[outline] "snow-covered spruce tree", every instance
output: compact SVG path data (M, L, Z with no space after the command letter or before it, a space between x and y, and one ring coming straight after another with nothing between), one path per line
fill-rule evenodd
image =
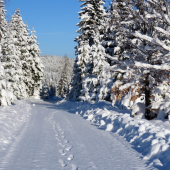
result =
M94 43L91 47L90 56L92 56L92 70L91 74L90 74L83 79L83 89L84 94L81 94L81 99L84 101L98 101L102 99L108 99L110 98L108 94L109 94L108 92L110 91L112 82L114 80L111 78L111 74L110 71L105 70L104 67L105 66L109 65L110 64L106 61L106 57L105 48L100 44L102 44L99 37L100 35L98 31L98 35L96 32L96 37L94 37Z
M67 96L68 88L68 70L69 64L67 55L66 57L65 55L64 60L65 63L61 74L60 80L59 80L57 89L59 97L61 98L65 98Z
M129 83L129 80L125 81L124 76L124 75L128 74L128 70L130 69L130 73L132 71L129 67L129 65L133 64L133 53L134 47L128 42L132 41L134 37L126 32L125 29L131 30L138 29L135 22L134 21L134 16L131 14L134 9L132 3L129 3L132 1L127 1L115 0L111 3L111 7L109 10L109 14L111 19L108 19L110 27L108 27L109 32L108 36L108 40L104 41L107 46L107 47L111 53L109 51L109 55L107 56L111 61L112 69L110 69L114 71L115 82L112 89L112 97L113 105L115 104L116 100L122 100L123 96L127 94L125 92L121 92L117 89L123 84ZM127 107L131 107L132 102L131 102L129 97L128 99L124 98L127 99L120 102ZM133 78L130 79L133 80ZM113 48L113 53L112 51Z
M29 96L33 96L35 98L39 98L40 96L40 91L42 87L43 73L44 67L42 63L42 62L39 57L40 57L40 50L37 43L37 37L35 35L35 31L33 26L33 29L31 33L31 35L28 40L29 41L28 44L27 48L29 52L30 56L29 59L30 57L29 63L30 61L29 69L31 73L32 84L33 85L29 86L29 92L30 90Z
M110 5L106 13L108 15L106 15L104 31L104 35L102 44L104 47L106 51L106 53L107 53L111 56L115 55L114 54L114 47L116 46L116 42L115 37L116 39L115 33L117 29L116 27L117 25L118 27L118 23L116 26L116 16L117 11L115 9L114 11L115 4L116 3L112 1L110 4Z
M106 15L106 13L104 7L103 8L104 2L101 0L80 0L81 2L85 2L81 5L82 9L82 10L79 14L80 22L76 25L80 26L78 31L79 35L76 39L76 40L78 44L76 48L76 53L77 57L75 65L75 68L72 87L71 93L71 97L75 96L75 98L81 100L85 101L96 100L97 91L96 89L99 84L98 80L94 80L94 78L97 78L97 75L92 75L96 72L93 72L94 63L94 59L95 61L97 56L93 59L94 49L97 48L98 44L95 41L96 38L101 39L104 33L104 19ZM77 80L80 82L76 85ZM100 55L98 59L100 60Z
M145 46L144 50L145 58L147 55L147 62L142 63L135 63L140 69L141 65L147 73L144 74L146 78L145 83L145 104L146 108L145 115L146 118L151 119L161 112L165 109L164 107L160 108L160 103L170 98L169 93L169 87L170 83L169 79L170 75L170 61L169 57L170 51L169 31L170 25L170 17L169 13L170 3L169 1L160 0L159 2L151 0L147 4L148 10L143 13L143 18L147 23L145 27L145 31L136 31L132 33L137 39L140 39L145 42ZM142 14L143 11L139 10ZM165 113L168 114L168 112Z
M14 39L11 32L9 27L8 26L6 36L4 37L2 47L2 54L1 61L3 66L5 70L6 79L8 84L10 84L9 86L11 90L16 97L16 98L20 98L21 97L21 93L19 88L20 80L19 78L22 73L22 67L20 59L17 55L17 51L14 44Z
M133 27L130 29L126 27L123 27L123 30L128 34L134 37L128 41L132 46L134 48L126 52L126 54L129 58L131 62L127 63L124 72L123 81L114 85L113 90L113 98L120 100L123 97L131 101L132 107L132 113L133 115L137 114L141 112L141 106L146 108L145 112L145 116L147 119L151 119L155 117L158 113L159 108L160 104L160 98L165 99L169 96L168 91L163 89L169 89L169 63L169 42L168 38L169 35L167 30L169 29L169 14L168 12L169 6L168 2L162 1L156 2L158 1L149 1L134 1L133 6L127 1L125 1L126 5L134 18L135 24L135 30ZM144 103L142 106L140 103ZM165 91L167 93L165 96Z
M29 84L27 83L28 81L31 82L31 75L29 78L28 74L30 74L30 70L28 68L30 67L26 66L31 62L28 62L24 59L29 58L29 53L27 49L28 43L28 37L27 26L23 23L22 18L20 14L20 13L19 9L16 9L15 13L12 17L11 21L10 22L10 29L11 29L14 40L14 44L17 50L17 54L21 61L21 65L18 65L18 70L21 74L19 76L19 81L18 88L19 86L21 96L17 96L17 98L27 98L29 93Z
M45 80L42 90L42 95L41 93L42 98L46 100L49 99L49 90L46 80Z
M58 94L60 98L65 98L67 94L66 95L67 91L66 88L67 90L67 77L65 73L66 72L62 72L61 78L60 79L58 83L58 89L57 87Z
M1 62L0 63L0 105L2 106L6 106L11 104L15 100L15 96L13 94L13 89L11 87L11 81L10 83L8 79L6 79L5 72L4 68ZM3 52L4 44L6 44L7 40L8 28L7 20L6 22L5 16L4 1L0 1L0 55L1 59L3 56ZM10 44L9 40L8 43Z
M129 56L130 57L128 53L132 50L132 46L129 44L129 40L133 38L130 36L122 29L124 27L129 29L133 29L135 25L133 18L130 11L129 11L125 2L120 0L113 0L108 11L106 20L105 31L104 40L102 44L106 49L107 57L109 60L110 66L105 64L104 68L106 68L103 70L107 70L111 65L112 75L113 79L114 77L115 85L117 85L117 81L120 82L122 81L122 77L125 72L126 72L128 64L126 63L132 62L129 60ZM111 95L114 96L117 100L117 98L121 99L121 98L116 96L121 94L117 94L117 95ZM112 99L113 100L113 104L114 104L114 100Z

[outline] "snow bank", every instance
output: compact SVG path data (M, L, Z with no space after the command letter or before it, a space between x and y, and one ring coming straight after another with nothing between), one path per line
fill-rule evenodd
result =
M25 122L27 122L28 119L30 115L30 109L31 109L30 105L25 102L27 101L16 101L17 104L13 106L1 107L0 108L0 156L4 155L3 154L3 151L7 149L10 146L17 136L18 131L21 129Z
M110 103L108 104L105 102L101 102L97 104L89 104L79 103L76 109L75 113L80 115L84 118L90 121L101 129L107 131L116 133L122 136L130 143L131 143L133 148L137 151L143 155L143 159L145 160L152 166L159 169L169 169L170 163L170 126L169 121L165 121L155 120L149 121L145 119L133 118L130 113L126 110L120 110L115 107L113 108ZM155 123L159 121L159 124Z

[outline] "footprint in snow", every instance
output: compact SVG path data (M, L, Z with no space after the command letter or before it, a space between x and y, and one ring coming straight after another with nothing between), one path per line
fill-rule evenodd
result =
M72 148L72 146L68 146L64 149L67 151L71 150Z
M64 167L68 165L65 163L66 162L61 159L59 159L59 162L63 168Z
M61 129L60 125L56 125L57 128L60 129Z
M72 168L71 170L78 170L78 169L77 165L73 164L71 164Z
M60 140L57 136L55 139L59 141L61 141L61 138Z
M65 147L65 145L63 143L59 142L58 144L63 147Z
M66 151L65 153L64 150L60 149L59 152L62 156L66 155Z
M63 135L65 133L63 132L59 132Z
M69 143L69 141L68 140L64 140L64 143Z
M74 157L71 153L68 158L66 159L70 161L74 158Z
M58 130L62 131L60 130L62 130L60 126L60 125L57 126Z
M94 170L98 168L93 164L95 163L91 162L89 164L90 166L86 169L89 170Z
M64 139L66 137L63 135L60 137Z

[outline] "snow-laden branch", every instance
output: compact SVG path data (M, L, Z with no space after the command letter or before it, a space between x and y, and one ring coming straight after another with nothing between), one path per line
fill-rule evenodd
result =
M123 90L133 86L135 82L133 81L129 83L127 83L119 87L119 90L123 91Z
M164 14L163 15L168 24L170 25L170 21L169 16L170 15ZM168 9L168 11L169 11L169 10Z
M160 46L164 49L170 52L170 47L166 45L166 44L162 42L157 38L153 38L146 35L144 35L137 31L134 32L136 33L132 33L135 37L148 41L152 43Z
M112 61L118 62L118 61L117 57L113 57L107 54L106 57L110 59Z
M136 62L135 60L135 66L138 67L142 67L150 69L164 70L170 71L170 65L166 64L158 65L153 65L145 63L140 62Z
M166 36L170 36L170 33L167 31L159 27L154 27L155 29L156 30L166 35Z
M121 68L119 66L118 68L116 64L115 66L104 66L105 71L106 70L110 70L115 72L124 73L128 70L119 69Z

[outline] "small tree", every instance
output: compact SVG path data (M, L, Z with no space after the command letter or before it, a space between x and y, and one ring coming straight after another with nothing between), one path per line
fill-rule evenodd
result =
M42 95L41 93L42 98L46 100L49 99L49 89L46 81L46 79L42 89Z
M58 89L57 87L59 97L64 98L62 97L66 97L68 89L68 81L67 74L68 66L69 62L68 64L68 59L66 55L64 58L64 64L65 62L63 69L63 71L62 71L60 79L58 85Z

